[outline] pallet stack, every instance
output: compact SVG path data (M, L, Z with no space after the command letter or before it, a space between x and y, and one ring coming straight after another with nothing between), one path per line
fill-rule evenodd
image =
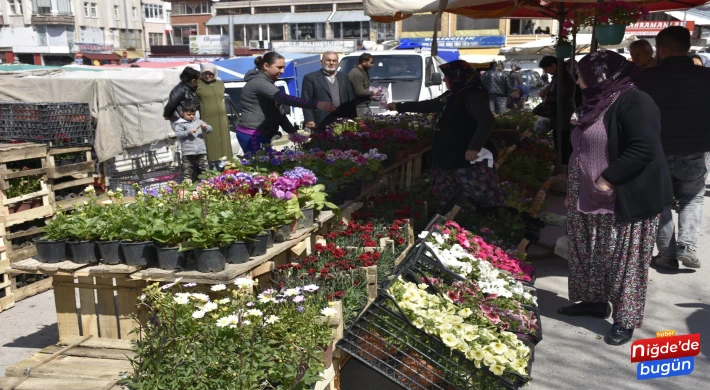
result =
M12 286L12 282L11 275L5 271L10 267L10 261L7 257L4 233L4 226L0 223L0 312L1 312L14 306L15 302L11 286Z
M55 210L62 210L67 211L88 200L86 196L79 195L89 186L94 184L95 163L92 157L92 151L90 146L82 147L58 148L49 150L46 157L46 164L49 181L50 197L51 202L55 205ZM69 197L61 196L60 193L72 192L75 196ZM79 159L68 158L76 155L80 155ZM72 191L63 191L68 189Z

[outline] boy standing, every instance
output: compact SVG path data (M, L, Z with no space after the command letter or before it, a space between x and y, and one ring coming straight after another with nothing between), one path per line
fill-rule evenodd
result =
M203 134L212 132L212 127L201 120L196 118L196 113L197 109L195 103L190 101L185 101L181 103L182 109L181 118L175 122L174 129L177 137L180 141L182 153L183 175L184 180L193 180L193 170L195 165L197 165L201 173L205 173L209 169L207 157L207 152Z

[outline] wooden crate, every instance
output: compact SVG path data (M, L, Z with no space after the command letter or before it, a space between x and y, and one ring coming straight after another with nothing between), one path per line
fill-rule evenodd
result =
M80 193L89 186L94 184L94 178L92 173L85 173L83 174L77 174L78 178L74 178L73 180L65 181L58 179L49 179L50 199L56 210L68 211L73 209L84 202L88 202L90 198L87 196L79 196L69 199L57 200L57 192L69 188L74 188L74 192ZM106 197L100 197L97 201L101 202L107 199Z
M3 235L2 241L3 239L2 245L4 245L7 254L7 258L13 263L33 257L37 255L37 251L34 242L22 248L15 248L13 242L16 243L20 240L25 241L39 236L44 232L44 227L33 227L23 231L14 232L9 228L5 229L1 224L0 228Z
M52 277L47 277L43 279L34 281L34 282L27 284L23 280L21 285L19 280L28 278L34 275L11 275L10 279L11 281L11 287L15 302L18 302L30 297L40 294L52 288Z
M46 163L48 178L53 179L89 173L93 174L95 170L95 162L92 158L92 147L72 147L70 148L64 148L50 149L46 156ZM58 156L70 153L85 153L86 161L67 165L58 166Z
M85 390L117 390L121 387L115 384L122 379L122 373L133 371L130 361L135 355L129 342L122 340L95 339L90 336L60 338L58 345L53 345L46 348L26 359L7 368L5 372L6 377L0 379L0 389L15 390L58 389Z
M4 311L14 306L15 302L14 295L12 289L12 275L6 272L10 266L10 262L5 252L3 250L0 254L0 312Z
M53 215L53 207L50 201L47 183L46 155L47 151L46 145L24 143L22 144L0 144L0 221L6 227L41 218ZM9 199L5 192L10 188L10 180L30 176L41 176L41 187L38 191ZM27 201L39 202L38 207L14 213L10 213L13 204ZM33 168L25 170L12 170L7 164L16 162L25 162L31 166L42 166L39 168Z

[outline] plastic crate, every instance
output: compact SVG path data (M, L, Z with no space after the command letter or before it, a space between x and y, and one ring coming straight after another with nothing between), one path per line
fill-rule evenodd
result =
M0 140L13 141L39 142L57 146L93 145L95 131L92 125L89 105L84 103L37 103L15 102L0 102Z

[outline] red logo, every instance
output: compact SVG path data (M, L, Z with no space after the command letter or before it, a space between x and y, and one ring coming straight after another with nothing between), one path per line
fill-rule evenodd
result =
M637 340L631 346L631 363L639 362L697 356L700 351L700 334L694 334L666 337Z

